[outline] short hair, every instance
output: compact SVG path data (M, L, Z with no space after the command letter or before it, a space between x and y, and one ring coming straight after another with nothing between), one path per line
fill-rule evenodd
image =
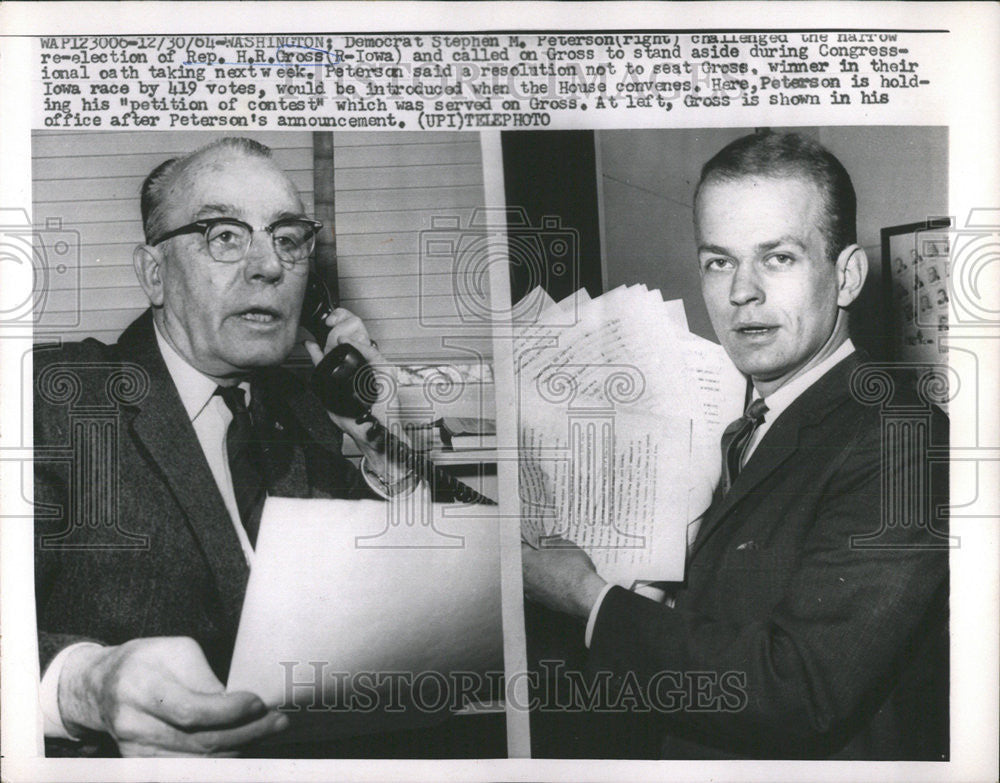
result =
M815 183L823 197L826 221L822 231L830 260L835 260L843 249L857 242L856 216L857 208L856 194L850 176L839 160L822 145L797 133L762 132L744 136L726 146L703 166L695 195L695 204L704 185L711 181L731 181L754 175L768 177L802 177Z
M156 237L167 229L162 225L163 217L163 208L167 191L180 175L186 171L191 163L205 154L217 150L229 150L252 157L272 160L272 150L265 145L246 137L224 137L201 147L181 157L167 160L155 167L145 179L141 187L140 206L144 234L147 244L152 244Z

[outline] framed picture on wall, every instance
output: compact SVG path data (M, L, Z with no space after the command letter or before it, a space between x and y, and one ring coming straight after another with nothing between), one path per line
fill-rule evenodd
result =
M887 336L887 355L892 361L947 364L947 344L944 338L948 330L948 286L951 218L935 218L881 229L881 248L884 302L889 325Z

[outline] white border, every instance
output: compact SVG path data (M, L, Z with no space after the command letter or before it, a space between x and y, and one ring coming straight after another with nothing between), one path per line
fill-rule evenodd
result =
M0 7L0 97L0 205L30 207L29 81L30 42L13 36L111 33L302 32L438 30L656 28L776 28L785 27L950 29L940 55L948 70L943 92L919 118L908 113L893 118L897 124L946 124L950 126L949 211L961 223L972 206L999 206L997 130L1000 120L997 54L1000 50L1000 7L990 3L633 3L629 4L487 3L282 3L279 13L268 3L4 3ZM3 524L0 541L2 593L3 773L6 780L119 780L136 779L209 780L293 778L307 780L350 779L595 780L780 780L996 780L998 723L998 556L996 498L987 517L953 522L952 533L962 537L962 547L952 555L952 761L947 764L841 762L573 762L513 759L481 762L394 762L215 760L138 760L106 761L36 758L38 721L33 680L37 675L31 590L31 536L28 524ZM31 403L21 375L23 343L4 335L0 342L3 445L29 446L18 440ZM987 397L998 387L996 333L986 333L983 340L966 342L979 351L982 387ZM7 506L20 492L17 462L0 463L0 490ZM980 440L996 449L998 420L994 394ZM863 124L864 112L858 112L832 124ZM709 116L701 125L729 125L724 114ZM519 580L505 567L505 587Z

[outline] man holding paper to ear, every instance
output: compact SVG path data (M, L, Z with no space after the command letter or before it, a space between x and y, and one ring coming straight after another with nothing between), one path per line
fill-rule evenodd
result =
M947 465L930 465L926 448L947 449L947 421L936 407L928 414L925 448L906 451L884 439L880 408L852 390L867 358L854 348L848 335L848 308L859 295L869 269L865 252L856 242L854 188L838 159L819 145L796 134L757 134L734 141L705 165L695 196L695 227L703 294L716 334L733 362L753 383L753 401L723 437L723 479L690 547L685 581L666 604L605 583L582 550L570 545L522 551L527 598L579 619L590 676L610 673L611 689L625 682L649 696L656 747L632 748L632 755L674 758L746 758L942 759L948 756L948 543L937 520L947 507ZM895 405L928 411L928 405L883 372ZM694 698L683 688L694 675L705 675ZM680 697L665 698L672 687Z
M93 340L35 351L36 395L35 409L36 593L46 737L61 738L59 753L118 751L124 755L233 754L243 745L283 729L288 720L250 693L223 693L264 495L329 498L376 498L411 489L416 481L407 469L390 464L365 437L367 427L326 413L316 398L279 366L294 347L317 224L306 216L298 193L264 146L247 139L226 138L155 168L143 185L141 206L146 243L135 250L133 264L151 306L111 347ZM102 507L108 476L88 472L82 454L73 464L42 459L47 450L67 443L71 406L107 406L120 403L114 460L118 486L113 508ZM371 362L382 361L361 320L341 308L328 317L327 349L349 341ZM354 439L364 455L360 472L340 454L340 436L331 419ZM314 363L325 353L318 345L306 343ZM75 389L70 406L59 391Z

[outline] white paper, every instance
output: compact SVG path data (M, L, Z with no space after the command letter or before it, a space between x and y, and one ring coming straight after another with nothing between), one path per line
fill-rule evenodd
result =
M247 690L258 694L267 705L284 710L323 707L337 714L335 733L353 733L411 724L397 715L383 715L382 703L369 710L347 710L361 687L379 690L378 681L399 696L409 682L428 672L448 678L455 672L502 671L502 632L497 518L489 508L424 504L418 493L398 502L269 498L265 506L227 685L229 691ZM324 693L317 701L317 690L301 684L316 681L316 667L321 664ZM428 716L411 709L413 722L427 722Z
M653 430L649 427L650 417L620 413L612 419L572 420L564 434L538 427L527 431L521 446L522 476L531 475L545 504L526 503L524 517L537 545L545 546L545 537L557 536L575 542L588 553L603 578L628 587L640 579L676 581L683 578L688 495L689 420L661 419ZM529 497L530 487L522 496Z
M518 372L522 536L534 546L555 535L575 542L589 554L603 578L629 587L637 580L676 581L683 579L687 526L707 509L720 474L719 442L725 426L741 413L745 382L719 345L689 333L682 301L664 302L659 291L637 285L621 286L593 300L578 293L543 311L540 328L522 330L514 346ZM565 324L571 306L575 320Z

